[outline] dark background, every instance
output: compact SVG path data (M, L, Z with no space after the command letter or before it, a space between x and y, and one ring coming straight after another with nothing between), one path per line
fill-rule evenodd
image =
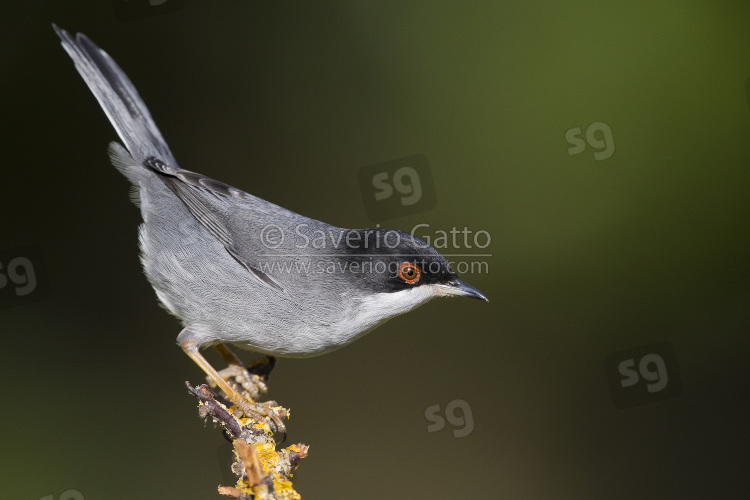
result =
M434 209L393 216L382 224L407 231L422 222L432 231L466 228L491 234L483 271L461 276L489 296L490 303L460 299L436 301L386 324L343 350L308 360L280 360L271 378L271 396L292 409L288 442L311 445L294 478L304 499L529 498L537 499L740 498L747 491L748 405L750 114L746 84L750 74L750 6L743 2L437 2L166 2L159 13L137 3L80 1L4 3L0 55L1 137L2 141L0 263L6 266L17 248L33 262L41 289L34 299L15 300L8 286L0 297L1 371L3 375L1 498L60 500L136 498L217 499L216 485L227 484L228 445L213 424L203 425L183 382L200 383L203 375L174 342L181 326L160 309L139 268L137 243L138 212L128 201L128 184L108 163L104 149L115 133L57 41L49 23L85 33L114 57L137 86L182 167L209 175L303 214L343 227L371 227L357 175L363 167L419 154L427 157L434 186ZM606 363L640 355L665 342L672 347L666 368L681 384L654 398L628 393L625 408L616 407L617 367ZM579 154L569 154L568 130L604 121L616 148L605 161L593 158L599 136ZM425 413L440 415L454 401L463 399L464 423L429 432Z

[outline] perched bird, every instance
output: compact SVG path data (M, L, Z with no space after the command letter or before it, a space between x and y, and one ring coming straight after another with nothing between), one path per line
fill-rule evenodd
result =
M112 164L133 184L132 200L140 208L143 220L139 233L142 266L162 305L180 320L184 328L176 339L182 348L242 411L268 416L268 408L249 400L224 379L230 375L246 381L245 388L256 395L241 363L224 344L229 344L271 356L290 357L312 357L341 348L392 317L402 314L437 296L458 295L487 300L481 292L459 280L447 261L431 246L418 237L392 229L344 229L310 219L211 178L180 168L136 89L114 60L82 33L73 37L53 24L63 46L114 127L123 144L111 143L109 149ZM198 351L213 344L231 365L219 374ZM273 420L283 428L277 414Z

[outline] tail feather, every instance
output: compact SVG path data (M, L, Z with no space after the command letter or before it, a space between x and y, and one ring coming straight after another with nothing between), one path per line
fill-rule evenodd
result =
M110 56L80 32L73 38L69 33L53 24L53 27L61 40L61 44L73 61L76 68L100 104L131 156L140 163L150 156L154 156L176 167L177 163L152 118L145 104L127 76Z

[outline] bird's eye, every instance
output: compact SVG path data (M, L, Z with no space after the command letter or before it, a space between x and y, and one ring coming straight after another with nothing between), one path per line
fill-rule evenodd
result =
M408 262L403 262L399 265L398 276L405 282L411 284L416 283L420 279L421 273L420 269L412 263Z

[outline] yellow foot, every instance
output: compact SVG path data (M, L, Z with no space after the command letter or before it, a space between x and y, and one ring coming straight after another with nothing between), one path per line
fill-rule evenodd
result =
M227 367L219 371L219 375L229 383L233 379L238 389L240 388L246 392L250 400L258 400L259 395L267 392L267 386L260 376L250 373L247 369L240 365L232 364ZM217 384L208 376L207 380L214 388Z
M231 399L232 403L236 406L234 412L236 416L241 418L243 415L259 422L264 422L277 432L286 434L286 428L282 420L288 416L288 410L280 406L274 401L256 402L240 397L239 400Z

